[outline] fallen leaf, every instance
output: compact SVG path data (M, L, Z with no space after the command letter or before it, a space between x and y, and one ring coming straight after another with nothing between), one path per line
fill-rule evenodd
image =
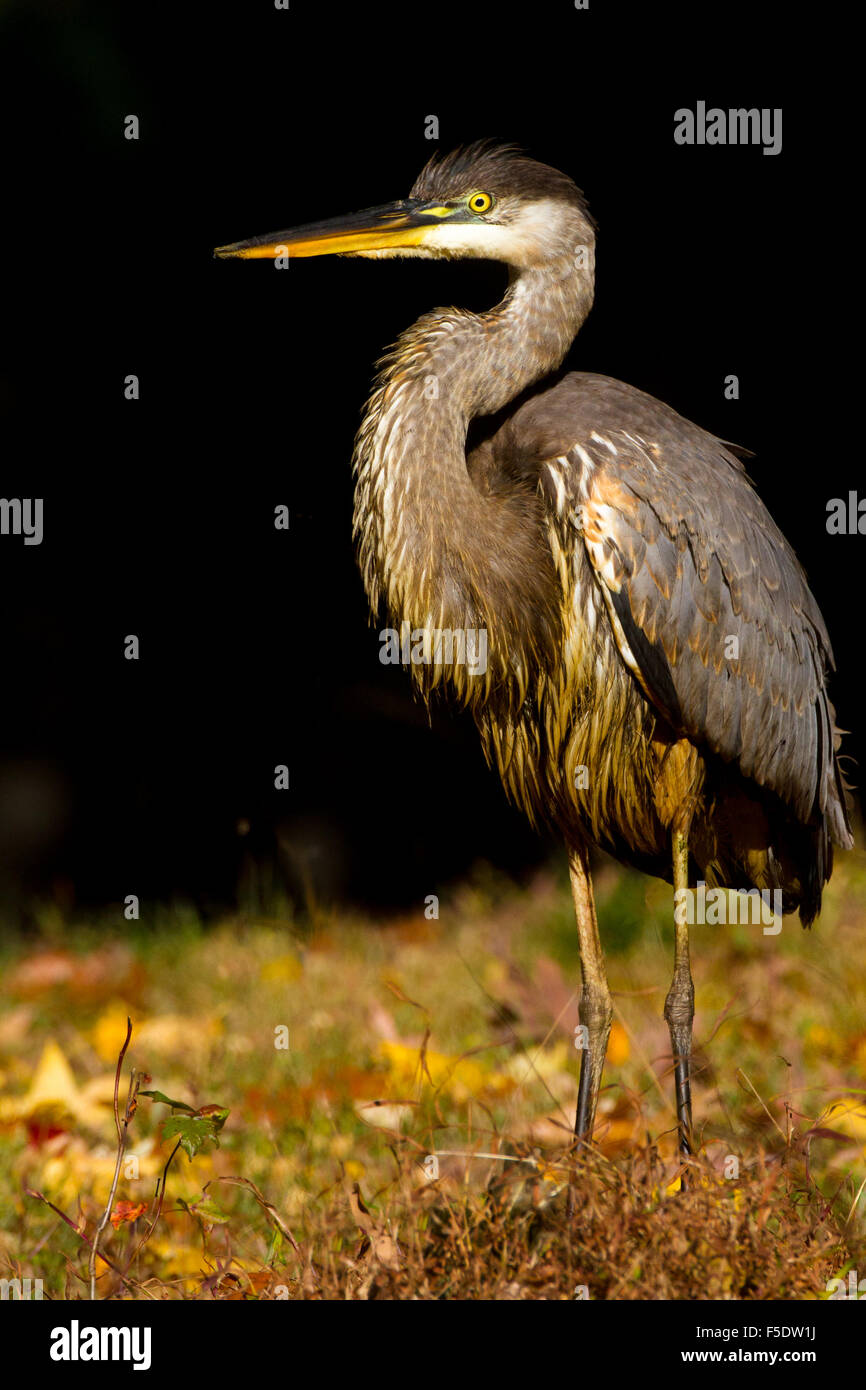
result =
M260 970L260 978L263 983L291 984L303 976L303 965L299 958L292 954L286 954L274 958L264 963Z
M114 1076L94 1079L79 1089L65 1055L56 1042L50 1040L44 1048L29 1089L24 1095L0 1098L0 1122L24 1122L28 1127L32 1142L41 1143L59 1133L80 1125L102 1129L108 1121L113 1125L112 1113Z
M137 1220L148 1209L148 1203L134 1203L125 1200L117 1202L110 1216L110 1222L116 1231L121 1225L131 1223Z

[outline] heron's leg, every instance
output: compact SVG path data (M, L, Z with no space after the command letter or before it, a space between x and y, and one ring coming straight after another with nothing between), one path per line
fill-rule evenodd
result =
M582 988L580 1003L581 1026L587 1030L583 1037L575 1134L578 1139L591 1139L613 1012L603 953L599 935L589 865L588 850L584 847L570 849L569 866L581 956Z
M669 1027L675 1071L677 1113L680 1151L685 1157L692 1152L692 1120L690 1078L690 1065L694 1011L694 988L690 967L688 923L677 919L685 913L675 913L675 955L673 980L665 1002L664 1015ZM673 877L676 902L677 889L688 890L688 829L674 825L672 838L673 850Z

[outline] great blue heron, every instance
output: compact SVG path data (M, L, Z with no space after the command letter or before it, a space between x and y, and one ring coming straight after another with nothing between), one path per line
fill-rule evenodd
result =
M826 675L833 662L827 630L798 560L753 489L731 448L640 390L603 376L578 371L552 378L589 312L594 294L595 232L583 195L570 178L508 146L481 141L427 164L407 200L219 248L218 257L399 256L486 258L506 263L510 282L502 303L481 315L450 307L423 315L385 356L356 441L354 530L369 604L412 638L412 677L424 697L446 682L476 717L487 757L530 820L557 825L567 845L582 964L581 1022L585 1029L575 1130L579 1142L591 1139L613 1011L591 886L588 849L593 843L686 891L691 885L779 891L783 912L798 910L805 926L815 918L832 866L832 845L853 846ZM663 1009L672 1039L680 1150L692 1152L690 1065L694 1008L687 912L676 912L674 978ZM472 670L459 643L443 647L442 634L486 633L488 660Z

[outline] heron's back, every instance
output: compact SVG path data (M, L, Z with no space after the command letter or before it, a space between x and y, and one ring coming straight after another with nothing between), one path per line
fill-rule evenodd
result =
M802 568L735 457L722 443L662 403L616 380L587 373L570 373L549 387L528 395L468 462L487 490L533 487L539 500L538 523L547 533L560 591L562 636L554 670L541 671L533 700L507 728L493 706L480 716L486 747L513 795L536 817L544 815L667 877L670 816L687 798L695 810L690 840L696 871L712 885L782 889L787 911L799 906L805 921L815 916L832 863L832 844L852 846L843 784L836 757L839 737L825 683L833 662L829 636Z

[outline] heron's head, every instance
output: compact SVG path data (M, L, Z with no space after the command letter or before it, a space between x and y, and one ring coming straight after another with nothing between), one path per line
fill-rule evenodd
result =
M493 259L522 269L573 257L582 249L594 247L594 227L582 193L567 175L528 157L514 146L482 141L429 161L406 199L345 216L231 244L217 249L216 256L269 259L337 254L376 258L400 256L443 257Z

